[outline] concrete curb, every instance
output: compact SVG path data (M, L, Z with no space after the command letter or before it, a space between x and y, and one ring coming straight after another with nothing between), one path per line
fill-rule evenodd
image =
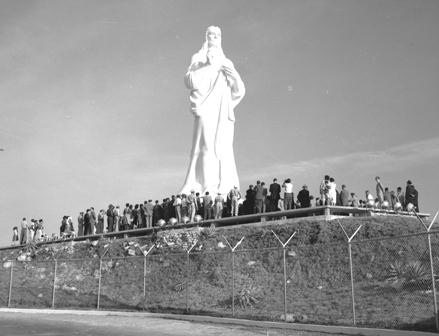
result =
M160 318L202 323L207 323L235 325L250 327L257 327L267 329L278 329L302 331L311 331L332 334L359 335L366 336L430 336L437 335L436 333L385 329L380 329L340 326L318 325L309 324L289 323L279 322L259 321L231 318L224 318L207 316L193 315L167 314L160 313L140 312L105 311L87 310L35 309L0 308L0 313L16 313L39 314L59 314L82 315L111 316L116 316L150 318Z

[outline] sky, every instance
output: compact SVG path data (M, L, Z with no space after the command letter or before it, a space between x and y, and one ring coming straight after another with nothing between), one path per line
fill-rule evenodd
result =
M273 178L292 178L295 194L306 183L312 194L317 195L319 183L325 174L333 175L338 186L345 183L349 190L363 196L366 189L375 190L374 177L380 176L384 185L394 190L412 180L418 190L421 211L434 214L439 208L437 199L439 152L439 0L186 0L85 0L0 0L0 149L0 229L0 246L9 245L12 235L12 227L19 224L22 217L44 219L47 233L58 232L63 214L75 217L90 206L105 210L109 204L139 203L149 199L162 199L178 192L183 183L189 162L193 121L189 108L189 92L182 81L191 57L202 45L206 28L211 25L221 26L223 51L234 63L246 86L246 95L236 109L234 148L242 192L258 179L270 184Z

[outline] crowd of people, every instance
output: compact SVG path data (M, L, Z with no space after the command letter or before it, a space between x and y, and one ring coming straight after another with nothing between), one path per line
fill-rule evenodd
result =
M311 196L307 185L303 185L295 197L294 186L290 178L285 179L281 185L275 178L268 188L263 181L257 181L255 185L250 185L243 195L236 185L226 195L218 194L212 195L207 191L203 196L193 190L188 194L174 195L159 202L150 200L135 204L126 203L123 209L118 205L110 204L106 210L102 209L98 212L92 207L78 214L76 231L72 216L63 216L60 227L59 236L53 234L50 238L44 232L43 220L31 220L29 225L24 217L21 223L21 231L19 235L17 226L13 228L13 243L25 244L31 241L41 241L60 238L73 238L77 236L83 236L158 226L214 219L225 217L280 211L326 205L352 207L358 208L365 207L399 211L403 210L419 212L418 197L418 192L412 182L408 181L404 192L401 187L397 187L395 191L383 186L380 177L375 177L376 187L376 197L369 190L365 191L364 198L360 198L356 193L350 192L344 183L339 190L333 176L325 175L319 186L319 193L318 197Z

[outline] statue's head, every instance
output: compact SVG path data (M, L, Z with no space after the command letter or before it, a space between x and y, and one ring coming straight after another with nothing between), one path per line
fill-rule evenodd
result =
M221 48L221 30L219 27L215 26L209 26L206 31L206 41L209 48L212 47L217 47Z

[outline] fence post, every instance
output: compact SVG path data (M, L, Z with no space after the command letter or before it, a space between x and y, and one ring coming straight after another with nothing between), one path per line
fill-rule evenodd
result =
M351 289L352 303L353 321L353 325L356 326L356 319L355 300L354 281L353 270L352 253L351 242L352 240L359 231L361 229L362 225L359 226L352 236L349 236L338 219L337 220L338 224L339 224L343 231L348 241L349 260L350 270Z
M234 318L235 314L235 279L234 270L235 266L234 257L234 250L231 251L232 255L232 315Z
M232 255L232 315L234 318L235 314L235 280L234 271L235 267L234 266L235 262L234 257L234 252L237 247L241 244L245 237L243 236L239 242L233 247L232 247L225 236L223 236L224 239L228 245L231 251Z
M102 269L102 258L100 258L99 263L99 272L98 287L98 291L97 306L97 310L101 309L100 308L100 299L101 287Z
M415 211L413 211L418 219L425 228L427 232L428 245L429 251L430 266L430 270L432 285L433 299L434 309L435 323L436 327L436 331L439 331L438 307L436 292L435 278L434 271L433 257L432 253L431 240L430 231L439 213L439 210L436 214L428 227L427 226Z
M143 295L145 301L146 298L146 255L144 255L143 272Z
M10 276L9 286L8 301L8 308L10 308L11 302L12 289L13 273L14 261L11 261Z
M144 254L143 273L143 296L144 298L143 309L145 309L146 297L146 274L147 261L147 257L154 247L156 245L152 245L150 249L147 251L146 251L142 249L142 253Z
M186 262L187 267L186 278L186 311L189 311L189 301L188 296L189 282L190 264L190 257L189 255L191 251L195 246L197 243L196 241L186 252L187 259Z
M52 300L52 310L55 306L55 298L56 286L56 282L57 266L57 261L55 258L54 271L53 285Z
M290 241L295 235L296 231L292 234L286 242L287 243L283 243L277 235L273 230L271 230L282 246L283 252L283 265L284 285L284 320L287 321L287 281L286 262L286 247Z

